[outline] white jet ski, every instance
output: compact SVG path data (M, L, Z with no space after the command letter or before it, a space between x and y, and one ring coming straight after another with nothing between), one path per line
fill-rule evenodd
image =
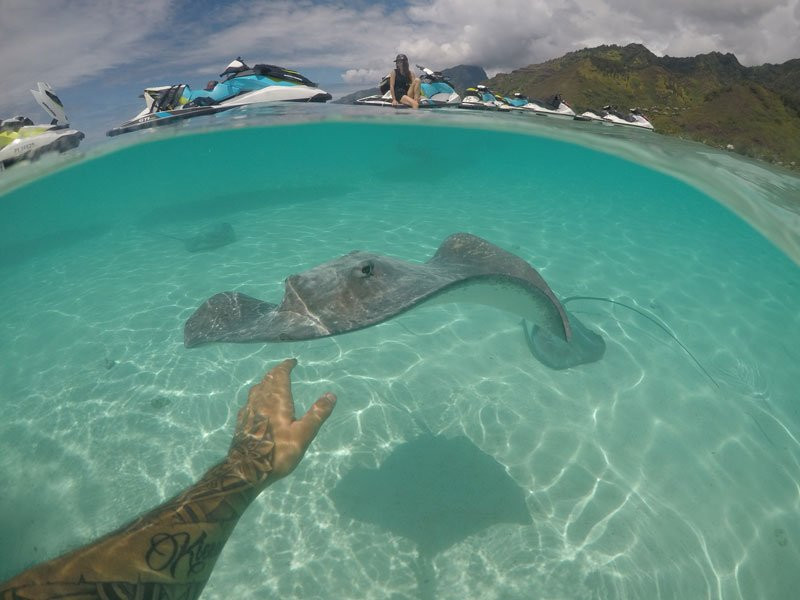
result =
M484 85L480 84L466 89L464 97L459 104L459 108L474 110L492 110L508 111L512 110L512 106L503 101L502 97L496 94Z
M641 112L639 108L632 108L627 115L617 110L611 105L607 105L599 110L588 110L575 117L575 120L592 121L629 126L651 131L655 130L652 124Z
M37 82L38 90L31 90L35 100L52 118L51 124L34 124L29 117L17 116L0 121L0 170L22 160L35 160L47 152L62 152L77 147L85 137L83 132L70 128L62 102L49 85L43 82Z
M606 108L597 110L593 109L585 111L578 115L574 117L575 120L584 121L593 121L598 122L607 123L603 117L607 114Z
M149 87L144 90L145 108L130 120L108 131L108 137L141 129L170 123L187 118L215 113L241 106L281 101L302 102L327 102L332 96L298 72L274 65L258 64L251 68L238 57L220 75L222 82L210 81L203 90L193 90L186 84Z
M638 108L632 108L626 115L611 108L603 118L605 121L620 125L630 126L642 129L653 131L654 127L650 121L644 116Z
M520 95L518 96L528 101L521 107L536 113L553 116L560 116L572 118L575 116L575 112L562 97L559 92L547 100L531 99L526 98Z
M421 96L419 108L434 108L450 106L456 106L460 103L461 98L444 75L421 65L415 65L422 71L420 87ZM386 74L379 85L380 93L355 100L355 104L388 107L392 106L391 93L389 89L389 82L390 74Z

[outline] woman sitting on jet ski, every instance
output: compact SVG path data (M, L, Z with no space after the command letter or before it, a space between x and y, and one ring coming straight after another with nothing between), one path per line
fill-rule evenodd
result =
M414 76L409 67L409 63L405 54L398 54L395 60L396 68L390 73L390 88L392 100L392 106L396 106L401 103L415 109L419 108L419 102L421 94L420 89L420 79Z

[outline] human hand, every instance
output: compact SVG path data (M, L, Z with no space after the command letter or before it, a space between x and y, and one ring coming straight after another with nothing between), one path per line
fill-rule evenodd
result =
M246 480L260 489L292 472L297 465L324 422L330 416L337 398L330 392L320 397L299 420L295 419L294 404L292 397L290 375L297 363L296 359L287 359L269 371L261 382L251 388L246 405L239 411L236 428L228 457L229 462L236 465Z
M395 107L398 105L398 101L396 99L392 99L392 106Z

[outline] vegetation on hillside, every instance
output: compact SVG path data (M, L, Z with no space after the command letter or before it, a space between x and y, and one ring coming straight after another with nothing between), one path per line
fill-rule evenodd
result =
M734 55L715 52L687 58L658 57L640 44L631 44L623 47L611 45L571 52L560 58L497 75L485 82L496 92L507 94L519 91L533 98L546 98L559 91L577 112L610 104L623 109L640 107L661 133L680 136L724 148L732 146L736 152L795 168L800 168L800 58L780 65L742 66Z

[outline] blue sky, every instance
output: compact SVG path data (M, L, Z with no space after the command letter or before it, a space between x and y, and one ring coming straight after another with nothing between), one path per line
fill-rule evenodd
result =
M293 1L213 0L0 0L0 119L18 113L45 120L28 91L39 81L48 81L60 95L76 127L86 126L78 118L93 118L111 127L136 113L142 101L137 97L145 86L184 82L198 87L217 75L239 54L249 63L264 62L297 69L335 95L371 86L391 67L393 58L399 50L409 55L411 61L439 69L462 64L478 64L492 74L547 60L573 50L608 43L641 42L658 55L688 56L713 50L735 53L743 64L780 63L800 56L800 0L424 0L391 0L386 2L302 0Z

